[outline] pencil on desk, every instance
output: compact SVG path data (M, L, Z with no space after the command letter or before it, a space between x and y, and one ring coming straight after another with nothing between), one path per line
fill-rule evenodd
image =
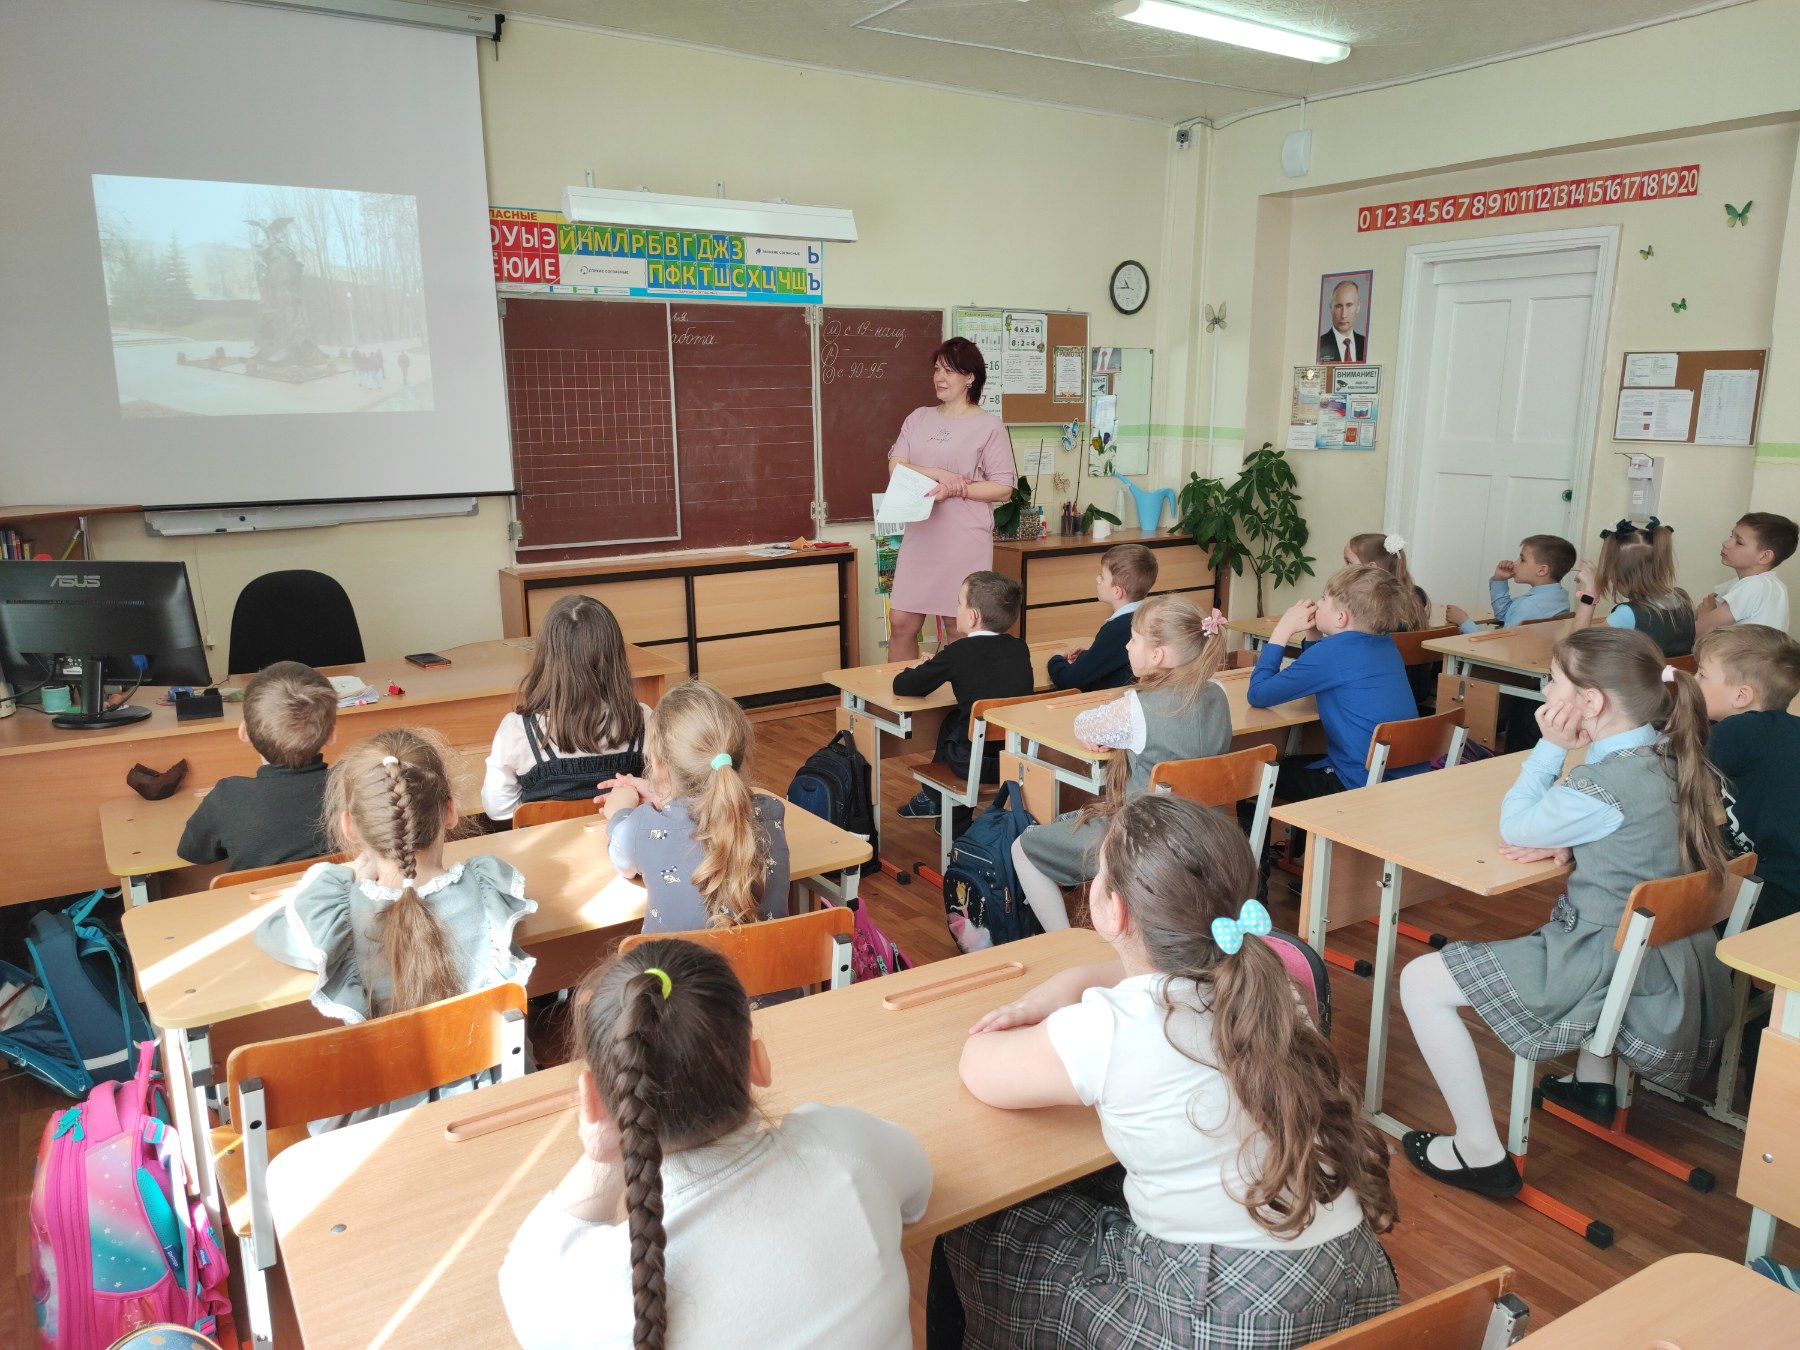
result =
M1515 630L1503 629L1496 630L1467 636L1470 643L1479 643L1516 635Z

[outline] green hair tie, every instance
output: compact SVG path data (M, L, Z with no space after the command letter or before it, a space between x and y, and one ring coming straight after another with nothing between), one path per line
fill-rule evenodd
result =
M672 991L672 979L662 968L646 968L642 973L656 976L660 981L663 997L665 1001L669 998Z
M710 763L712 770L716 771L722 768L729 767L733 764L732 756L727 752L721 752L712 758Z

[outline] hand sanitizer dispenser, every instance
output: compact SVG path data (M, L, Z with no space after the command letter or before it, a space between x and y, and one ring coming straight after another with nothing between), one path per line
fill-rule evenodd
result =
M1628 505L1627 516L1640 520L1659 514L1659 501L1663 459L1642 454L1627 454Z

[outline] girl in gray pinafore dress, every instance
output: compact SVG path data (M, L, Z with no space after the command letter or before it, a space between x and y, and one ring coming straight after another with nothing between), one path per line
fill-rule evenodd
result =
M1073 724L1076 735L1089 744L1124 751L1109 764L1105 795L1097 806L1061 815L1053 822L1027 829L1012 846L1012 859L1026 898L1046 931L1070 926L1062 888L1087 882L1094 874L1094 856L1112 815L1128 800L1148 791L1151 773L1162 761L1209 757L1227 752L1231 741L1230 707L1224 689L1212 680L1223 654L1222 615L1205 613L1186 596L1160 596L1146 601L1134 612L1127 652L1139 685L1116 700L1081 713Z
M1558 643L1541 723L1545 733L1503 804L1499 831L1510 856L1542 857L1568 849L1575 867L1545 926L1520 938L1490 943L1450 943L1437 955L1416 959L1402 972L1401 997L1421 1048L1457 1125L1453 1137L1414 1131L1403 1140L1408 1159L1435 1179L1499 1197L1517 1193L1521 1179L1499 1140L1471 1038L1456 1009L1471 1005L1515 1055L1539 1061L1581 1050L1575 1076L1542 1080L1544 1095L1590 1118L1610 1124L1615 1102L1612 1061L1581 1048L1595 1028L1618 957L1612 943L1634 886L1724 864L1725 850L1712 821L1719 804L1718 784L1704 758L1704 700L1694 679L1667 666L1647 635L1629 630L1588 629ZM1615 1052L1652 1082L1682 1089L1703 1072L1717 1051L1729 1018L1729 983L1710 931L1650 948L1625 1013ZM1585 746L1588 759L1558 781L1566 751Z

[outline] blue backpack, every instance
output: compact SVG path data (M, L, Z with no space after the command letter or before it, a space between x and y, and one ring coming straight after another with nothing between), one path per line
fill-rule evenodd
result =
M787 801L835 826L867 840L872 848L871 858L861 866L863 876L880 870L880 852L871 791L871 765L858 749L850 732L841 730L822 748L808 757L789 784Z
M0 981L23 1006L40 1005L0 1033L0 1054L71 1098L82 1099L101 1081L130 1081L135 1073L134 1046L156 1038L133 994L133 981L116 938L89 917L106 893L98 890L63 911L42 911L31 918L26 944L31 972L0 961Z
M1020 785L1010 781L1004 784L993 801L954 842L942 882L947 924L960 949L967 953L1018 940L1044 931L1019 886L1011 855L1012 844L1034 822L1024 807Z

